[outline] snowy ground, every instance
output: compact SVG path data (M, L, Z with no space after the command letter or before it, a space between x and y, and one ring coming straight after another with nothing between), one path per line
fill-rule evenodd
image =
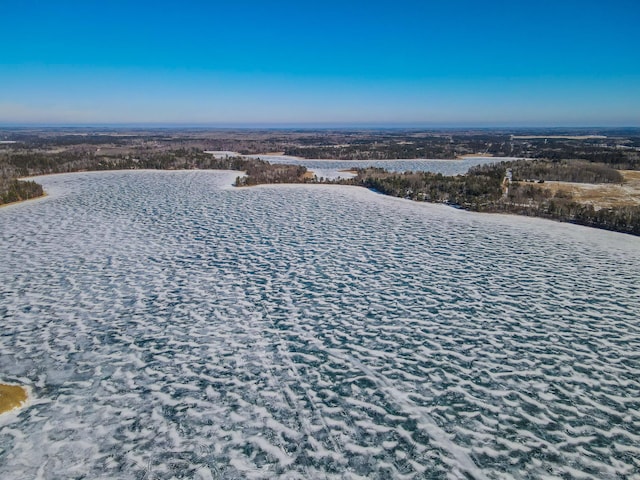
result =
M0 209L0 382L29 385L32 396L29 407L0 417L0 478L478 478L637 478L640 471L640 238L536 219L478 214L386 197L355 187L303 185L230 189L237 172L153 172L127 171L40 177L49 197Z

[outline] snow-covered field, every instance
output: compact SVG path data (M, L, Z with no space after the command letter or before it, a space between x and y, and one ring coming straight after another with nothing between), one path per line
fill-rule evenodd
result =
M155 172L127 171L40 177L49 197L0 209L0 382L26 384L33 395L27 408L0 416L0 478L494 478L639 478L640 466L640 238L536 219L473 213L386 197L355 187L304 185L234 189L229 186L238 172Z

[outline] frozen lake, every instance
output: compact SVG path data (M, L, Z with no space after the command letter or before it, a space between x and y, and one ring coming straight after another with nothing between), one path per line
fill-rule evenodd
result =
M326 179L349 178L355 176L344 170L371 167L383 168L391 172L422 171L452 175L465 174L471 167L490 163L497 163L503 161L516 160L516 157L471 157L453 160L421 159L371 160L340 160L310 159L281 155L246 155L250 158L259 158L274 164L285 164L302 165L315 173L318 178L322 177ZM214 155L220 157L239 155L238 153L227 151L208 151Z
M34 394L29 407L0 417L0 478L289 478L468 478L638 478L640 468L640 238L537 219L478 214L382 196L357 187L302 185L234 189L229 186L238 172L168 172L131 171L89 173L40 177L49 197L0 209L0 381L28 385Z

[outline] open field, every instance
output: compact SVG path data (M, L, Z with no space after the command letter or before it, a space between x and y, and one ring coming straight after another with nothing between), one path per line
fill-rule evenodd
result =
M542 184L536 184L539 188L550 190L555 196L558 192L570 194L576 202L588 204L592 204L596 209L626 206L636 206L640 205L640 171L623 170L624 184L598 184L563 182L549 181Z

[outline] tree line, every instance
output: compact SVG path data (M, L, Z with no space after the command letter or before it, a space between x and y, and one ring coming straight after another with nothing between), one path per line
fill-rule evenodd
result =
M36 198L45 195L42 186L33 181L25 181L13 179L0 178L0 205Z
M20 177L58 173L100 170L146 169L168 170L181 169L207 169L244 171L247 175L238 177L236 181L237 186L247 186L268 183L300 183L309 181L309 175L305 166L272 164L263 160L238 156L218 157L193 149L178 149L173 151L140 151L130 155L101 156L92 151L80 151L48 154L36 151L20 151L0 156L0 203L7 203L34 197L43 194L41 187L33 182L23 182L16 179Z
M478 212L509 213L546 218L631 234L640 235L640 206L625 206L597 209L593 206L576 202L569 192L559 192L555 194L532 183L505 183L504 178L508 167L529 178L535 175L550 175L555 171L558 176L548 179L573 181L569 178L584 178L593 179L594 172L601 172L605 175L598 182L622 181L605 166L599 165L580 173L585 165L556 166L553 161L545 163L537 162L531 169L526 168L525 162L503 162L471 168L466 175L449 176L424 172L412 172L396 173L376 168L359 169L355 178L337 181L337 183L363 186L388 195L419 201L448 204L455 207Z

